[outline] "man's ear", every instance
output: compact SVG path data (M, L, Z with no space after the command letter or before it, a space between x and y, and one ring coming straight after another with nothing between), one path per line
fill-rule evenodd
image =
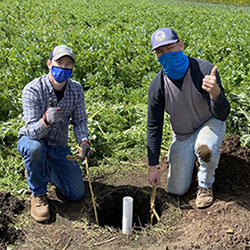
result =
M47 60L47 65L49 69L50 71L52 67L52 60Z
M182 40L179 41L180 50L183 50L184 48L184 44Z
M153 52L156 57L157 59L158 57L155 49Z

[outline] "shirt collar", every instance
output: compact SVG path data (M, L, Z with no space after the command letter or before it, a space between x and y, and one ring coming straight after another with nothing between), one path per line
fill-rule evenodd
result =
M53 87L49 79L49 74L46 74L45 77L44 81L45 79L45 83L49 89L49 92L52 93L53 91Z
M53 93L53 89L54 90L52 85L49 79L49 74L46 74L45 77L45 83L49 89L50 94L52 91ZM67 81L66 88L65 86L65 90L66 92L69 87L71 81L70 77Z

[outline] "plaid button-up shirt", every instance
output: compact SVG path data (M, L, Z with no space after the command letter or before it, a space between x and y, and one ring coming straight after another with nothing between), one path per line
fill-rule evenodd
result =
M83 87L79 83L71 79L68 79L65 89L63 98L58 102L52 86L47 75L44 75L39 78L35 79L25 86L22 93L23 111L24 115L25 127L22 127L19 132L19 138L25 135L33 139L44 139L49 145L58 146L66 146L68 141L68 126L70 122L73 126L73 128L76 139L79 144L81 143L82 139L88 138L87 119L85 108ZM60 122L52 124L49 128L45 128L42 124L41 118L48 108L50 104L50 98L53 102L55 107L61 107L63 118Z

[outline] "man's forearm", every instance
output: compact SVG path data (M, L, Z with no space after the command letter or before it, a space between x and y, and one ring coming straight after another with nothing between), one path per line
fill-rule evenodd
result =
M45 137L47 135L48 131L48 127L41 118L39 121L31 125L27 125L26 127L27 131L27 134L30 138L35 139L41 139Z

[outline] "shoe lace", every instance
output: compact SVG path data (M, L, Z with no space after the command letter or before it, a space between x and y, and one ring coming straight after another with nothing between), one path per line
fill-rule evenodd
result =
M46 195L44 195L36 197L36 202L40 205L47 205L48 203Z
M210 194L208 195L212 194L212 193L211 189L207 188L199 187L198 190L198 194Z

